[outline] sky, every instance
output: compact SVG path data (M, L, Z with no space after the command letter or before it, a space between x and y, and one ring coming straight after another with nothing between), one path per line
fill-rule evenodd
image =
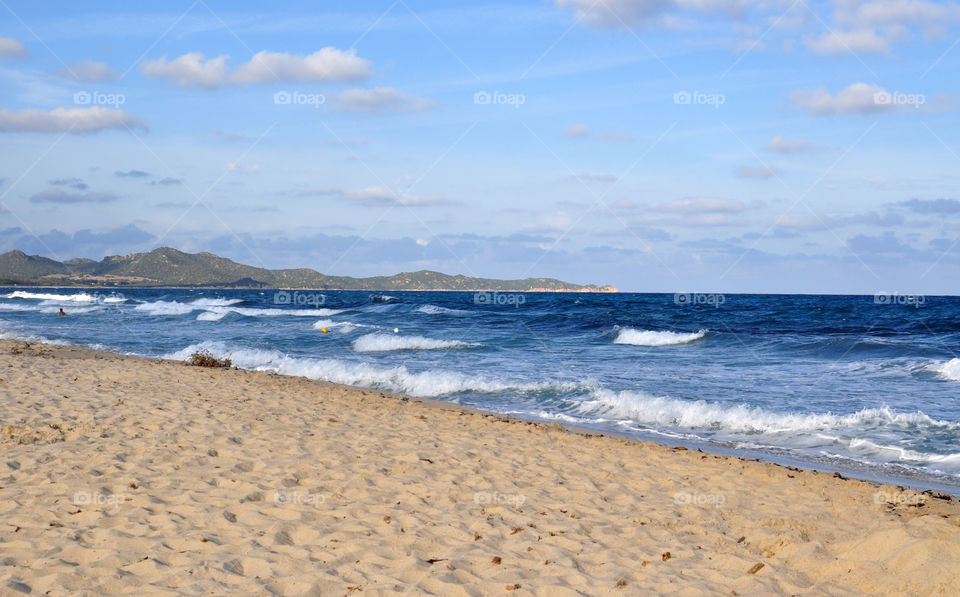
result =
M309 267L330 275L386 275L423 269L495 278L552 277L640 292L715 292L960 294L960 3L919 0L541 0L504 3L402 0L378 2L245 2L85 3L0 0L0 248L61 259L126 254L168 245L189 252L207 251L260 267Z

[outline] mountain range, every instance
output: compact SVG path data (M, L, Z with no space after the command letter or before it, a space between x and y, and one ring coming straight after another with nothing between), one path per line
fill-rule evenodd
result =
M500 280L448 274L425 270L394 275L362 278L326 275L309 268L287 269L268 269L246 265L206 252L190 254L166 246L148 252L106 257L99 261L77 258L62 262L16 250L0 255L0 285L127 287L156 287L282 288L297 289L393 291L509 291L532 292L618 292L612 286L580 285L549 278L527 278L519 280Z

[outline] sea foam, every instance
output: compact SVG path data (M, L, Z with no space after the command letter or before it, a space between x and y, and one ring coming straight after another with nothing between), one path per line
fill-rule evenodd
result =
M372 333L356 339L353 343L354 350L358 352L374 352L404 350L419 350L452 349L472 347L479 345L460 341L433 339L420 336L406 336L394 334Z
M231 311L249 317L266 316L306 316L319 317L335 315L342 312L342 310L324 308L310 309L290 309L238 307L229 302L227 306L219 306L214 303L225 299L200 299L190 303L184 303L176 301L155 301L139 304L134 309L152 315L163 315L172 316L188 314L201 309L214 314L225 314ZM204 317L212 319L212 315Z
M933 371L940 375L944 379L951 381L960 381L960 359L956 358L953 358L948 361L933 364L927 367L928 369Z
M25 291L15 291L4 296L4 298L13 299L23 299L40 300L62 302L68 302L89 303L98 301L98 297L84 292L67 295L54 294L50 293L37 293Z
M616 337L613 342L616 344L625 344L641 346L663 346L687 344L703 338L706 334L706 330L701 330L695 333L684 333L665 331L640 330L634 328L626 327L619 330Z
M235 366L250 370L270 371L280 374L296 376L342 384L369 387L424 397L436 397L466 392L491 393L508 391L523 395L543 393L559 393L585 391L590 385L563 382L529 383L442 370L429 370L421 372L411 372L404 366L386 367L364 362L355 362L336 359L317 359L293 357L273 350L234 347L218 341L207 341L191 345L179 351L167 354L161 358L176 360L184 360L198 350L206 350L218 358L229 358Z

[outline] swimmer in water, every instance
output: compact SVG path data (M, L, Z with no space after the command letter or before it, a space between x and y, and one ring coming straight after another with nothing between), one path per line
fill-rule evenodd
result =
M67 315L61 306L58 313L59 316L63 316Z

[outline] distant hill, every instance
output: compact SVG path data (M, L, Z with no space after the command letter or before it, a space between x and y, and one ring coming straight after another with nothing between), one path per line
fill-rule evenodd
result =
M38 256L30 256L16 249L0 256L0 285L61 286L168 286L193 287L270 288L389 291L414 290L475 291L607 292L617 292L615 288L608 286L580 285L549 278L529 278L521 280L499 280L447 274L425 270L388 276L361 278L325 275L309 268L273 270L244 265L206 252L194 254L186 253L163 246L150 252L106 257L99 262L88 259L73 259L62 262Z

